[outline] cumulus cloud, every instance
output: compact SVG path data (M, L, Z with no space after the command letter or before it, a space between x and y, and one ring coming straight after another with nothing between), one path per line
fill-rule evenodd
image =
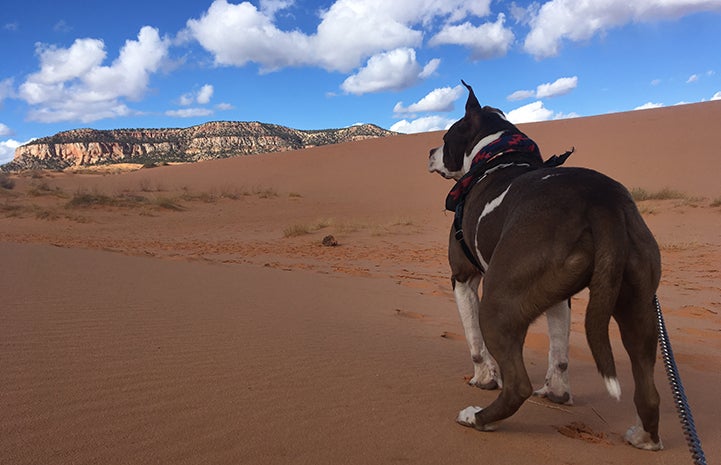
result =
M13 78L8 78L0 81L0 105L6 99L14 96L13 85Z
M165 114L167 116L180 118L203 117L212 115L213 111L209 109L203 108L182 108L184 109L170 110L166 111Z
M350 72L370 57L391 50L416 47L422 43L423 31L416 26L429 25L439 19L453 23L470 16L485 17L490 11L490 0L468 2L464 0L450 0L442 2L431 0L338 0L319 14L319 22L315 31L309 34L298 30L286 31L275 25L274 13L290 5L290 1L263 1L259 9L247 1L234 5L224 0L215 0L201 17L187 21L187 29L181 36L192 37L214 56L217 65L243 66L250 62L257 63L264 73L291 66L318 66L330 71Z
M511 122L515 124L551 120L555 116L553 111L545 107L542 101L535 101L535 102L522 106L507 113L507 119Z
M562 77L551 83L543 83L538 86L536 92L536 98L541 98L554 97L568 94L578 86L578 78L574 76L572 77Z
M456 120L434 115L419 118L411 121L404 119L395 123L391 126L390 130L406 134L425 132L443 130L448 129Z
M664 104L660 103L648 102L644 104L636 107L632 110L641 110L659 108L664 106Z
M529 90L518 90L507 96L507 100L512 101L516 101L534 97L538 99L553 97L564 95L569 93L576 88L578 84L578 79L576 75L572 77L562 77L551 83L545 83L538 85L535 91Z
M579 115L573 112L569 113L556 112L550 109L546 108L542 101L536 101L534 102L520 107L511 111L506 115L508 120L515 124L534 122L552 120L571 118L577 118Z
M206 104L210 102L212 96L214 91L214 87L209 84L205 84L196 92L192 92L181 95L179 99L179 103L184 106L191 105L195 103L202 104Z
M16 148L24 144L20 142L12 139L9 139L4 141L0 141L0 165L10 162L14 157L14 153Z
M199 104L205 104L209 103L214 91L213 85L206 84L202 86L197 95L196 100Z
M507 96L507 100L512 101L516 101L523 100L534 97L536 94L536 92L532 90L518 90Z
M469 22L465 22L459 25L447 25L438 33L430 39L429 44L434 45L451 44L464 46L470 49L472 59L476 60L487 59L506 55L515 38L511 29L504 27L505 15L500 13L495 22L489 22L476 27Z
M89 38L77 39L68 49L41 44L36 51L40 61L40 70L28 76L19 89L18 96L33 107L29 113L29 119L44 122L52 122L74 120L89 122L99 119L130 114L131 110L120 99L139 100L148 89L150 75L158 70L167 56L169 41L160 37L156 28L145 26L140 30L136 40L127 40L119 54L109 67L102 64L106 57L103 41Z
M531 29L524 42L524 49L538 59L546 58L557 55L564 40L570 40L575 42L587 40L599 33L628 23L677 18L689 14L706 11L721 11L721 2L714 0L673 0L669 1L653 0L608 0L601 2L566 0L552 0L545 3L539 8L534 4L529 11Z
M721 91L717 92L711 97L711 100L721 100Z
M449 112L453 110L455 101L463 94L463 87L459 85L455 87L445 87L435 89L418 101L406 107L400 101L394 106L394 114L401 114L427 112Z
M559 96L567 94L577 87L578 81L578 77L575 76L571 77L564 77L558 79L552 83L545 83L538 86L536 93L536 98L542 98Z
M350 76L341 84L341 88L348 93L359 95L367 93L389 90L399 90L409 87L419 81L422 77L430 74L429 68L433 70L438 66L438 60L432 60L423 69L417 61L415 50L408 48L400 48L391 51L378 54L370 58L365 67L361 68L357 73Z

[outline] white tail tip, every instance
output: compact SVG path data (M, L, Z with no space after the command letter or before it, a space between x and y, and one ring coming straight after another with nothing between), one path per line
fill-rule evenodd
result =
M616 378L605 378L604 376L604 381L608 392L611 397L620 402L621 394L621 389L620 384Z

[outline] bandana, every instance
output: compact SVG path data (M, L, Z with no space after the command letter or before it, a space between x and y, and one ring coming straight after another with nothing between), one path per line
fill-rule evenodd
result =
M543 164L543 159L535 142L522 133L503 133L499 138L483 147L473 158L469 172L459 179L446 198L446 210L457 211L458 206L463 204L464 199L471 189L484 174L492 167L489 163L502 155L507 154L525 155L526 159L533 164Z

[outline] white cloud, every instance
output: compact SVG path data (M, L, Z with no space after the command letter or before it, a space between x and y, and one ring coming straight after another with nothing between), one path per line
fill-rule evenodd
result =
M234 109L234 107L233 105L228 103L223 102L216 105L215 108L221 111L226 111Z
M191 93L187 93L182 95L181 95L179 99L179 103L180 105L185 106L191 105L194 103L195 99L194 95Z
M575 76L571 77L563 77L558 79L552 83L544 83L537 86L536 91L528 90L519 90L514 92L507 97L507 100L512 101L516 101L534 97L538 99L553 97L564 95L569 93L577 87L578 83L578 78Z
M424 31L413 27L420 25L429 25L438 19L455 23L469 16L485 17L490 11L490 0L468 2L464 0L449 0L441 2L430 0L338 0L319 14L320 21L314 33L306 33L298 30L288 31L280 29L275 23L273 15L277 11L290 5L289 1L263 1L260 10L247 1L232 5L225 0L215 0L201 18L188 20L186 30L179 35L192 37L214 56L217 65L243 66L250 62L258 63L264 73L285 67L312 65L332 71L349 72L370 57L390 50L420 46Z
M394 108L394 113L399 114L425 112L447 112L452 111L454 107L454 103L463 93L464 88L460 85L455 87L445 87L435 89L418 101L406 107L403 106L402 102L398 102Z
M686 81L687 84L696 82L699 80L699 76L696 74L692 74Z
M717 92L711 97L711 100L721 100L721 91Z
M4 141L0 141L0 165L10 162L14 157L15 149L24 143L22 143L12 139L9 139Z
M209 103L214 91L213 85L206 84L202 86L197 95L196 100L200 104L205 104Z
M19 89L19 96L33 107L28 114L30 119L45 122L52 122L74 120L89 122L99 119L130 114L130 109L120 99L138 100L147 92L150 75L158 70L167 56L169 41L160 38L157 29L146 26L140 30L136 40L126 41L118 56L109 67L101 65L106 56L103 41L95 39L78 39L67 49L44 45L38 46L37 53L40 60L40 70L28 76Z
M421 68L416 59L415 50L408 48L401 48L373 56L368 61L366 66L362 68L355 74L350 76L341 84L341 88L348 93L360 95L366 93L404 89L416 83L423 75L427 75L427 70Z
M439 116L428 116L409 121L404 119L395 123L391 126L390 130L397 132L410 134L415 133L444 130L447 129L456 121L454 119L450 119Z
M419 75L419 79L426 79L432 76L436 71L440 65L441 59L435 58L429 61L423 68L423 69Z
M209 84L205 84L196 92L192 92L184 94L180 96L179 101L180 105L186 106L191 105L195 103L201 104L205 104L209 103L214 91L213 86Z
M183 109L173 110L169 110L165 112L166 116L181 118L202 117L212 115L213 111L209 109L203 108L185 108Z
M507 113L507 119L511 122L515 124L549 120L554 119L554 112L551 110L545 107L542 101L535 101L535 102L522 106Z
M578 83L578 78L575 76L571 77L563 77L558 79L552 83L545 83L538 86L536 93L536 98L543 98L559 96L567 94L577 87Z
M294 2L294 0L260 0L260 8L263 13L268 16L273 17L276 12L287 8L291 6Z
M12 130L6 125L2 123L0 123L0 137L4 137L8 136L12 134Z
M531 29L524 42L524 49L538 59L557 55L563 40L570 40L575 42L587 40L600 32L632 22L640 22L681 17L689 14L706 11L721 11L721 3L716 0L612 0L598 1L552 0L545 3L535 12L536 5L529 9Z
M13 85L13 78L8 78L0 81L0 105L6 99L14 96Z
M506 55L515 38L513 32L508 28L504 28L505 15L501 13L497 18L496 22L490 22L474 27L469 21L459 25L447 25L437 34L430 39L429 45L455 44L465 46L471 50L471 57L476 60L487 59Z
M659 108L665 106L661 103L648 102L640 106L635 107L633 110L641 110Z
M536 95L535 91L531 90L518 90L507 96L507 100L512 101L525 100L525 99L534 97Z

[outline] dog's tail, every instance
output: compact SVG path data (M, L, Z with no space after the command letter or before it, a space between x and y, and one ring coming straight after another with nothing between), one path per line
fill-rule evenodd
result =
M617 303L623 276L627 254L627 239L625 235L625 218L622 213L598 207L589 218L595 245L594 265L589 287L590 295L585 320L586 337L598 370L605 382L606 387L610 395L620 401L621 389L616 374L616 369L609 337L609 324Z

